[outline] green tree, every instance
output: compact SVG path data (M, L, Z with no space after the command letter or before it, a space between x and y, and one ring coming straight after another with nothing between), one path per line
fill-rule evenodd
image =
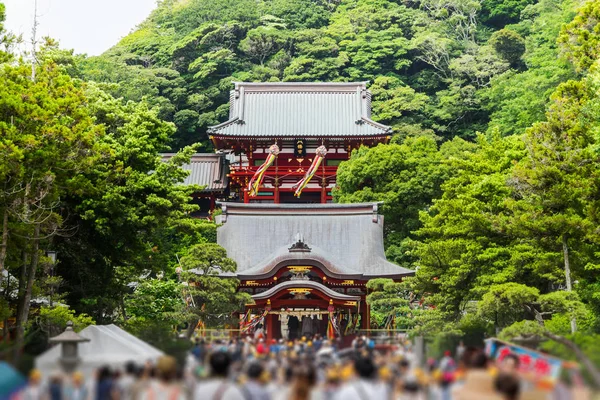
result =
M516 235L535 239L539 246L549 252L549 258L562 259L563 275L567 290L572 290L573 274L579 277L586 261L584 240L594 229L587 215L588 206L595 208L595 180L597 176L598 156L594 146L595 140L594 131L600 120L593 98L597 96L595 89L584 81L570 81L561 85L554 94L547 115L547 121L536 124L526 132L527 156L515 168L510 183L519 197L508 203L515 214L511 226Z
M573 21L563 26L558 41L562 45L562 49L568 58L580 72L587 70L596 62L600 56L600 17L600 5L595 1L587 1L578 11L577 15Z
M535 303L540 294L538 289L514 282L511 282L502 284L492 285L477 304L477 312L483 317L494 322L496 327L506 327L514 323L523 319L525 315L525 306Z
M14 57L15 44L16 45L21 41L21 37L15 35L9 32L4 29L4 22L6 18L6 8L4 4L0 2L0 63L3 63L12 60Z
M562 82L574 77L573 69L566 60L560 59L556 40L562 25L572 19L572 3L568 1L542 0L528 7L522 12L522 21L507 28L524 37L526 50L521 62L527 67L522 71L509 70L502 74L493 77L489 86L478 91L477 97L481 99L482 107L489 117L488 132L497 129L504 135L525 133L525 129L534 123L545 119L545 112L549 98L555 88Z
M63 332L66 326L69 321L73 323L73 329L78 332L90 325L94 325L95 321L89 316L85 314L76 314L74 310L70 309L64 305L58 305L53 307L43 306L39 309L39 316L36 322L48 337L53 337Z
M38 67L35 80L31 78L31 67L20 63L15 65L0 65L0 79L4 84L0 86L0 152L3 156L0 169L3 185L0 195L0 207L2 218L2 246L0 252L0 271L7 267L19 280L16 319L15 350L17 355L23 345L25 330L29 316L29 310L37 274L44 261L43 251L58 234L65 234L64 211L61 207L61 198L73 191L81 190L84 183L80 175L86 173L96 160L97 147L96 142L103 131L95 125L87 107L82 85L61 72L61 68L52 62L45 62Z
M196 227L184 221L191 219L189 213L197 209L190 201L190 194L199 188L180 185L188 173L179 167L189 160L195 148L188 148L164 164L158 153L165 150L174 131L173 125L160 119L156 110L150 109L146 103L123 102L102 91L97 85L90 84L87 91L87 108L96 118L96 122L103 127L105 134L96 142L102 149L101 156L89 171L80 176L86 183L82 190L72 193L64 199L64 206L71 214L71 223L77 227L77 234L64 237L56 242L61 258L58 270L65 280L64 290L68 293L67 301L78 310L90 314L100 323L113 320L116 309L124 310L123 296L128 292L128 282L145 272L155 272L170 266L163 256L164 246L168 246L163 232L178 227L190 234ZM170 262L176 257L171 253Z
M388 244L403 247L402 242L411 237L411 232L420 227L419 212L424 211L441 192L440 186L451 173L442 160L445 153L453 150L454 145L459 153L462 145L459 141L451 142L443 145L441 151L433 138L424 136L407 139L401 144L379 145L373 148L362 147L354 152L349 161L342 163L338 169L337 182L339 188L334 191L334 201L343 203L358 202L383 201L383 211L386 221L386 234ZM394 261L409 266L410 258L400 252Z
M189 292L195 304L190 310L195 316L196 320L201 320L208 327L221 327L227 323L231 324L235 319L233 313L242 309L244 305L252 300L248 294L236 291L240 281L235 277L236 263L231 259L227 258L226 250L214 243L203 243L192 246L181 260L183 271L181 276L184 281L189 282ZM192 323L188 332L190 336L197 323Z
M177 325L187 320L178 316L182 314L185 303L183 297L183 286L174 280L148 279L139 283L131 295L129 295L126 301L126 320L133 318L145 321L160 321L165 322L170 325Z
M249 31L244 39L240 43L240 49L250 57L258 62L262 66L267 58L278 52L281 47L285 42L286 38L283 32L275 28L262 26Z
M415 316L421 309L406 283L399 282L395 282L391 279L380 278L370 280L367 284L367 288L370 292L366 300L371 309L372 314L378 314L381 321L380 328L386 328L405 329L407 330L414 327L416 322Z
M459 322L451 322L446 313L430 304L427 297L419 295L415 290L414 283L409 277L402 282L395 282L391 279L381 278L371 279L367 284L368 295L366 300L370 308L371 321L377 323L377 327L381 329L396 330L404 332L411 337L422 336L429 344L428 348L433 356L441 356L446 349L456 347L461 337L466 336L468 345L481 345L484 333L487 329L487 324L483 320L466 316Z
M448 167L457 173L441 185L442 193L428 209L420 211L422 227L416 232L417 240L414 254L418 259L416 290L421 294L429 293L430 301L453 319L457 321L470 302L481 298L491 285L514 281L527 282L532 279L530 271L537 258L537 252L527 243L513 243L512 238L506 235L504 226L497 220L497 216L508 212L504 201L512 192L507 182L513 163L525 155L523 142L519 137L500 138L497 134L489 139L480 134L474 151L454 154L448 161ZM540 285L548 284L537 279L536 283Z
M482 22L488 25L501 28L505 25L518 22L521 13L527 6L535 3L535 0L483 0L481 3L482 8L481 13Z
M493 33L489 40L489 43L500 56L505 60L510 63L511 66L517 66L526 50L524 38L516 32L508 29L502 29Z

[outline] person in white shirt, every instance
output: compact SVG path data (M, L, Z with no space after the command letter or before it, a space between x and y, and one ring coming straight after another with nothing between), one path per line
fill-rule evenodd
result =
M125 365L125 374L121 377L117 383L120 393L120 400L131 400L133 397L133 391L132 389L136 381L136 365L132 362L127 362Z
M174 357L168 356L163 356L158 359L156 366L156 370L158 374L158 379L151 380L147 386L143 389L137 398L139 400L187 400L185 389L180 383L176 381L177 371L177 363Z
M90 397L88 392L88 388L85 386L83 376L80 372L76 372L72 375L70 383L65 388L63 395L63 399L68 400L88 400Z
M34 369L30 372L29 376L29 380L28 384L22 392L20 397L24 400L46 400L48 397L46 393L42 389L41 380L42 376L39 370Z
M211 377L198 383L194 391L194 400L245 400L243 393L238 386L228 379L229 371L231 363L231 357L225 352L216 352L210 355L209 362L211 369Z
M358 379L352 379L342 386L338 392L334 397L334 400L359 400L382 399L388 399L390 395L389 390L386 386L377 380L377 369L373 362L370 358L360 357L354 361L354 369Z

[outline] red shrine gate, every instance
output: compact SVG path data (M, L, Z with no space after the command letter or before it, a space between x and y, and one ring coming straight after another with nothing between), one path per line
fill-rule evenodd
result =
M325 203L332 200L331 190L335 185L338 165L349 157L352 150L364 145L371 146L389 141L392 128L371 120L371 97L365 82L353 83L236 83L230 97L230 120L208 129L216 149L232 152L238 156L230 165L231 170L229 176L231 193L237 193L238 199L246 203L254 200L263 202L284 203L294 202ZM326 153L299 197L295 197L296 186L315 163L318 146L324 146ZM262 166L266 167L257 192L254 197L247 187ZM275 143L278 151L271 164L265 164L271 154L270 150Z

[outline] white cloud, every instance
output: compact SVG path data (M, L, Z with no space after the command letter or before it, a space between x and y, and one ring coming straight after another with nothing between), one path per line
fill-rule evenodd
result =
M63 48L75 49L75 53L86 53L90 55L96 55L100 54L115 44L145 19L156 6L156 0L38 0L38 19L39 23L38 36L49 36L59 40ZM7 19L4 27L13 33L22 34L26 41L30 41L33 22L34 0L1 0L6 6Z

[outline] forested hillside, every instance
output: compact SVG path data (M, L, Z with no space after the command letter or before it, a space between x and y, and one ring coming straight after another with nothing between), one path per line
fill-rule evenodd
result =
M455 121L445 133L453 139L442 141L439 125L430 125L439 136L420 134L396 138L395 143L356 150L349 161L340 166L334 199L340 202L385 201L387 257L417 271L415 278L399 284L378 280L368 283L373 292L370 301L380 315L413 316L402 323L436 339L440 346L451 346L452 338L477 332L509 338L535 334L549 337L568 347L547 344L546 348L571 358L575 348L563 340L565 335L585 347L590 355L599 353L594 348L600 329L600 280L598 276L600 245L598 213L600 202L600 3L592 1L580 3L573 18L566 4L561 12L555 3L543 1L524 8L519 21L491 34L487 45L480 45L474 55L469 50L450 62L448 86L426 100L440 113L450 104L461 104L453 109ZM449 99L466 99L449 93L471 88L473 95L467 103L451 103ZM409 307L407 299L416 296L425 307ZM476 61L483 51L491 51L483 64ZM479 129L480 133L473 139L467 133ZM477 89L477 79L484 76L484 84ZM600 372L594 371L596 382L600 386ZM483 73L501 65L491 76ZM476 71L471 74L458 75L457 71ZM468 115L469 123L460 128Z
M2 229L0 248L0 320L16 344L2 343L18 355L21 349L35 353L45 346L45 340L70 318L78 324L116 322L156 344L174 341L173 327L195 326L199 318L220 327L247 298L236 292L237 281L216 279L211 268L234 272L235 265L215 242L216 224L191 218L190 194L198 188L181 186L187 173L180 168L194 151L211 151L205 128L227 119L231 81L370 81L374 118L396 128L390 144L358 149L339 167L334 199L339 202L384 201L387 258L416 272L416 277L397 282L375 279L368 283L374 328L397 318L399 328L424 335L440 349L453 347L459 340L499 334L509 339L520 334L537 334L556 340L544 346L558 356L574 358L574 340L600 366L600 229L600 2L593 0L163 0L145 22L103 55L96 57L76 56L47 37L33 56L15 53L16 37L3 29L4 8L0 1L0 214ZM183 149L168 163L161 163L160 152ZM585 366L600 388L600 372L590 364ZM45 254L47 250L59 251L58 264ZM181 296L202 299L189 308ZM201 282L192 289L183 284L195 280ZM206 272L199 276L187 270L199 268Z
M445 138L460 137L473 139L476 132L497 128L502 135L521 133L532 123L543 119L548 97L557 84L575 76L574 67L558 56L557 40L561 25L573 18L576 5L574 0L426 0L417 1L363 0L328 1L323 0L164 0L146 21L102 56L87 59L82 69L86 79L115 84L106 88L115 96L138 101L145 97L160 110L159 116L177 125L173 149L199 141L207 143L206 128L228 118L228 94L232 81L368 81L374 97L373 109L376 120L393 125L400 136L429 133Z

